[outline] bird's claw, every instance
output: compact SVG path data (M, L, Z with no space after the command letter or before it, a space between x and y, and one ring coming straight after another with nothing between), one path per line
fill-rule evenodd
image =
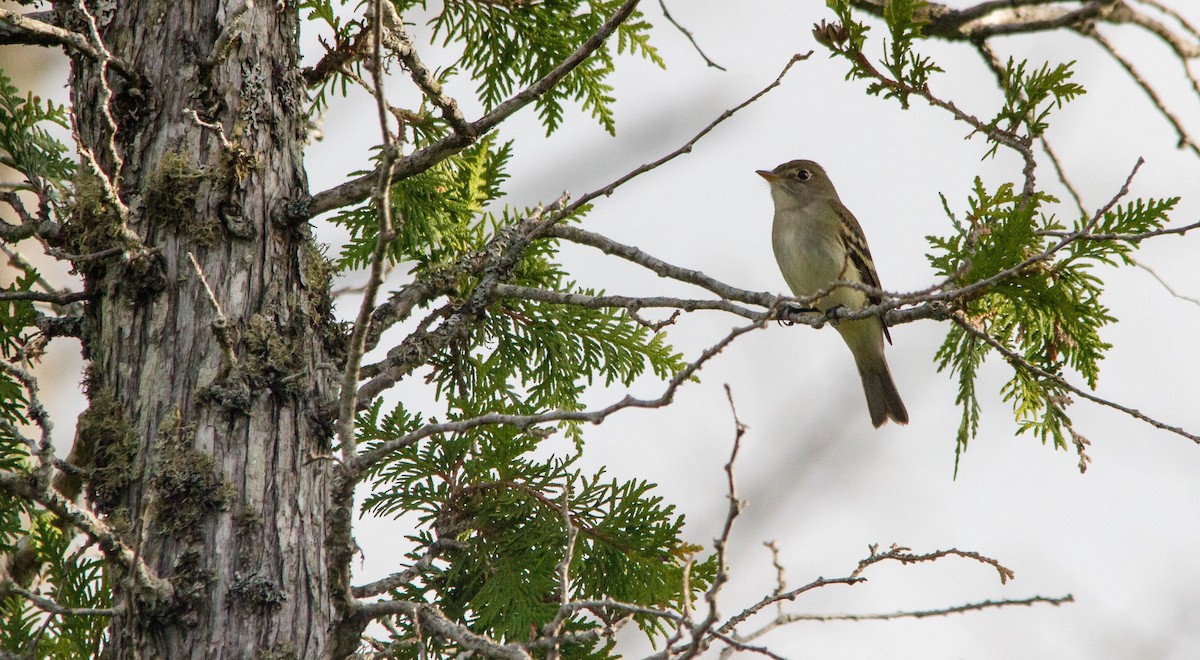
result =
M839 311L847 309L845 305L841 304L838 304L825 310L823 314L824 321L835 327L836 327L839 322L838 315Z
M795 324L791 317L804 313L817 312L817 308L807 307L793 301L783 302L777 314L777 320L781 325L790 326Z

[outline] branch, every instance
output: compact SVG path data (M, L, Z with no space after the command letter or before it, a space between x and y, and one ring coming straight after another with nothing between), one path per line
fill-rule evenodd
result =
M787 74L796 63L807 60L812 55L812 51L802 54L794 54L787 62L778 76L768 85L738 105L725 111L701 130L683 145L674 151L650 163L644 164L610 183L577 199L563 210L563 216L572 214L586 204L601 196L610 196L618 187L639 176L655 169L681 155L692 151L694 145L719 125L733 116L741 110L755 102L780 85Z
M869 553L848 576L832 579L819 578L799 589L784 591L783 567L778 564L777 551L772 544L767 544L772 550L777 573L777 587L773 594L750 606L717 629L742 643L754 640L783 625L799 621L864 620L885 620L899 618L918 618L1017 605L1031 606L1036 603L1048 603L1056 606L1074 600L1072 595L1054 598L1035 596L1024 599L989 601L921 611L905 611L881 614L848 614L814 615L785 613L780 606L783 600L793 600L802 593L832 584L854 585L866 581L862 574L867 568L882 561L893 560L906 564L936 561L947 556L957 556L974 560L992 567L999 571L1002 584L1013 577L1013 572L1002 565L996 560L971 551L961 551L956 549L940 550L924 554L912 554L909 548L893 545L885 552L878 552L878 546L870 546ZM751 632L743 635L737 634L736 627L772 605L779 607L777 614L771 621ZM723 659L729 655L722 652Z
M69 305L75 302L89 299L92 294L85 292L71 292L54 293L35 291L0 291L0 301L24 301L43 302L61 306Z
M427 437L449 433L460 433L477 427L491 425L511 425L523 429L538 425L564 421L600 423L615 412L628 408L660 408L672 402L677 389L696 374L708 360L717 355L736 338L748 332L764 327L765 321L736 328L702 354L673 377L662 394L655 399L640 399L628 396L604 408L588 411L555 410L533 415L519 415L492 413L456 421L426 425L401 437L381 443L346 462L347 477L354 481L359 481L368 469L387 457L391 453L409 446Z
M725 389L734 423L735 436L730 456L724 467L726 475L728 507L720 536L714 542L717 566L714 578L704 597L708 607L708 613L704 619L691 630L692 642L685 648L680 657L689 658L703 652L707 647L719 618L717 599L721 589L729 580L729 570L726 553L734 522L740 514L745 505L738 496L737 492L734 468L747 427L738 418L730 386L726 384ZM685 598L690 596L684 593Z
M777 618L777 622L783 624L801 621L852 621L889 620L907 618L923 618L1015 606L1031 606L1037 603L1045 603L1055 606L1075 602L1072 594L1059 597L1035 596L1023 599L988 600L949 607L928 610L900 611L889 613L859 614L829 614L825 615L809 614L784 614Z
M645 308L674 308L689 312L700 310L716 310L723 311L752 320L759 320L763 318L763 312L753 310L731 303L726 300L703 300L666 297L637 297L606 295L601 296L576 293L563 292L506 284L498 284L495 290L498 298L514 298L563 305L569 305L591 309L606 308L623 308L635 313Z
M39 480L30 475L8 472L0 472L0 489L12 495L37 502L56 515L82 531L96 542L107 559L135 576L138 584L147 586L160 600L168 600L172 598L174 590L170 582L161 578L130 549L115 531L88 511L77 506L50 488L48 480Z
M351 588L351 594L357 598L365 598L379 595L396 589L410 582L426 572L444 549L458 545L458 542L450 539L440 538L427 548L424 554L411 566L402 571L394 573L383 579L364 585Z
M776 301L778 297L764 292L752 292L727 285L699 271L675 266L648 254L636 247L622 244L607 237L571 225L556 225L547 230L547 236L565 240L595 248L607 254L616 256L641 266L663 277L695 285L711 292L725 300L736 300L770 308Z
M449 618L435 606L431 604L394 600L359 604L357 612L360 617L371 620L399 614L403 614L417 621L423 630L455 643L469 654L476 653L485 657L506 658L517 660L526 660L532 657L522 646L514 644L503 644L473 632L467 626L456 623Z
M1200 299L1181 294L1179 293L1152 268L1136 260L1130 259L1134 265L1150 274L1171 296L1200 306Z
M881 553L877 552L878 546L869 546L870 556L860 561L858 566L851 576L859 577L865 569L877 563L890 560L898 561L903 564L931 562L949 556L956 556L973 560L992 567L998 572L1001 584L1005 584L1016 576L1014 572L1000 564L998 560L985 556L973 551L962 551L955 548L940 550L920 555L912 554L910 548L893 544L888 551Z
M918 10L916 17L927 22L922 31L925 35L951 41L974 41L996 36L1017 34L1080 26L1098 19L1103 20L1111 10L1114 0L1090 0L1080 5L1079 0L989 0L964 9L954 9L938 3L929 3ZM851 0L851 6L884 19L888 0Z
M1093 402L1122 412L1162 430L1173 432L1200 445L1200 435L1191 434L1179 427L1166 424L1148 416L1135 409L1112 402L1090 393L1072 384L1057 374L1053 374L1030 362L1018 353L1009 349L984 330L960 315L952 317L954 322L1001 353L1010 362L1044 379L1052 381L1071 392Z
M50 17L50 12L43 12L24 14L8 9L0 8L0 44L17 44L51 46L61 46L70 51L82 54L99 62L107 62L110 66L136 85L141 87L144 81L141 75L128 63L93 46L84 35L56 26L42 19ZM3 29L5 25L10 29Z
M693 33L675 20L666 7L665 0L659 0L659 4L662 11L663 15L678 31L682 33L689 42L700 57L705 61L706 65L724 72L726 69L712 60L704 53L695 39Z
M11 592L19 595L27 600L37 608L49 614L59 616L100 616L111 617L121 612L123 608L75 608L63 606L55 601L23 588L18 585L9 578L0 579L0 593Z
M1122 66L1135 82L1144 92L1158 111L1174 129L1178 138L1178 147L1188 149L1200 157L1200 146L1189 135L1179 119L1170 111L1154 89L1141 75L1132 62L1120 54L1111 43L1095 30L1083 33L1094 41Z
M344 461L351 461L357 454L356 440L354 427L358 398L357 384L359 380L361 362L366 350L366 338L378 291L383 282L389 244L398 235L399 229L392 227L391 188L395 150L388 148L381 156L381 164L375 174L374 204L378 212L379 222L377 238L371 259L370 270L350 339L339 393L338 438ZM382 142L390 147L395 147L388 127L381 48L383 27L383 0L374 0L372 4L373 14L373 56L370 66Z
M1106 241L1117 241L1133 243L1138 243L1148 238L1167 235L1183 235L1192 230L1200 229L1200 222L1196 222L1181 227L1167 228L1152 231L1133 234L1111 233L1083 233L1054 230L1040 231L1038 235L1060 237L1073 237L1073 240Z
M420 59L413 43L405 30L403 22L392 3L388 2L384 5L387 9L384 21L387 25L387 30L383 36L382 43L394 52L402 62L416 85L441 113L443 118L455 133L473 140L479 137L464 117L456 100L446 94L436 78Z
M453 154L462 150L510 116L548 91L592 55L635 10L639 0L628 0L586 41L548 74L505 101L479 119L467 125L465 132L450 135L423 149L395 161L394 178L403 179L424 171ZM294 209L292 215L297 220L306 220L328 211L362 201L368 196L378 180L380 172L378 168L372 172L315 195Z

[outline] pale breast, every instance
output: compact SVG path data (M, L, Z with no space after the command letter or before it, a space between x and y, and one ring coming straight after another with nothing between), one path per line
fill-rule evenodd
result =
M796 296L807 296L827 287L836 280L858 281L858 272L847 263L845 248L839 236L836 216L830 216L828 225L811 221L815 218L825 219L816 213L806 213L794 208L782 214L777 212L773 223L772 240L775 257L789 287ZM864 303L865 295L853 289L841 288L817 303L822 310L837 305L858 308Z

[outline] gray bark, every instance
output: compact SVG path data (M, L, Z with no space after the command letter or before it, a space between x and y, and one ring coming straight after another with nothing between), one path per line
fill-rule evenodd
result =
M87 492L153 569L175 586L172 602L159 602L124 575L112 575L116 604L126 611L112 620L107 657L182 658L321 657L327 654L334 612L325 541L331 475L328 455L331 423L317 412L334 394L327 367L341 344L329 318L327 270L304 224L288 223L286 207L308 193L301 157L305 127L297 41L297 13L264 1L230 21L244 0L121 0L96 14L104 44L145 76L146 87L134 90L118 73L109 74L120 171L112 154L99 65L77 56L73 61L72 95L81 140L116 183L129 213L124 234L119 219L83 178L67 246L87 253L120 244L125 254L79 263L94 299L89 305L83 346L90 363L87 387L92 407L81 418L75 455L90 457L93 476ZM232 148L223 149L216 131L200 127L183 113L189 109L223 128ZM187 253L196 257L227 321L223 323ZM68 11L63 21L87 34L81 17ZM228 48L214 53L225 29Z

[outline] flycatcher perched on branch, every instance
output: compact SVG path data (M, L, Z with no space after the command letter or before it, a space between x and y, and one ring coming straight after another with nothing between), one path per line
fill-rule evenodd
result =
M864 234L857 220L843 204L823 168L811 160L795 160L783 164L770 171L758 170L758 174L768 181L775 208L772 235L774 254L785 279L795 296L808 297L828 288L836 281L859 283L877 289L881 288ZM862 382L873 426L878 427L890 419L900 424L908 423L908 414L893 381L884 353L884 338L891 339L881 317L839 321L836 328L854 356ZM841 305L853 311L880 301L879 297L850 286L838 286L813 303L822 313Z

